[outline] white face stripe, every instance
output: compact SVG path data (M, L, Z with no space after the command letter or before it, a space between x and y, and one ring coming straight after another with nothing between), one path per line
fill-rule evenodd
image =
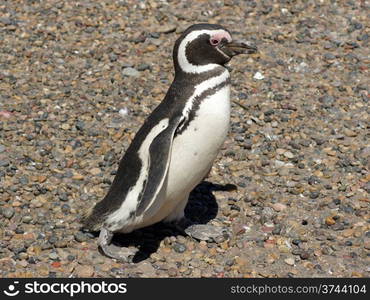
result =
M195 90L193 94L189 99L186 104L182 112L183 118L188 119L189 114L194 104L194 101L196 97L200 95L205 91L209 89L211 89L224 82L228 79L230 75L227 69L225 69L225 71L218 76L214 77L212 77L206 80L195 86ZM186 123L182 123L184 124L177 129L181 130L182 126Z
M204 34L208 34L211 36L221 36L230 37L231 42L231 37L229 33L224 30L220 29L218 30L200 30L194 31L188 34L181 42L179 46L178 53L178 61L179 65L183 72L190 73L197 73L197 74L209 71L217 67L217 64L209 64L200 66L194 65L189 62L186 57L186 46L190 43L200 35Z
M110 215L107 221L108 224L111 224L112 222L127 221L130 213L136 209L139 200L138 196L142 191L145 187L144 184L148 177L149 173L150 161L149 148L154 139L163 131L168 127L169 123L169 119L167 118L161 120L157 125L153 127L149 133L145 138L142 144L139 149L138 154L142 164L138 180L134 186L130 188L129 192L127 194L125 199L122 203L120 208ZM117 228L117 230L121 228Z

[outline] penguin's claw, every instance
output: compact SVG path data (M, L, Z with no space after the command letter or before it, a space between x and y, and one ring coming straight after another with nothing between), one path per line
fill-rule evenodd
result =
M105 228L102 228L100 232L98 243L103 253L107 256L115 259L122 262L129 262L131 256L135 255L136 251L133 249L128 248L124 247L118 247L112 244L111 243L112 238L114 233Z

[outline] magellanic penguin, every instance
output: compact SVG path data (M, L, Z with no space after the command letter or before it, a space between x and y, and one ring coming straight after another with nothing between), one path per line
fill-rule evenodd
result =
M233 41L230 32L222 26L213 24L198 24L188 27L174 44L173 55L175 77L164 99L147 118L121 160L117 173L107 195L88 212L83 221L84 227L94 231L100 230L99 245L104 253L109 257L125 260L130 251L110 244L114 232L126 233L162 221L180 223L184 221L184 211L190 193L203 179L209 171L228 133L230 118L230 75L224 65L230 61L233 56L243 53L247 54L256 52L256 47L251 43Z

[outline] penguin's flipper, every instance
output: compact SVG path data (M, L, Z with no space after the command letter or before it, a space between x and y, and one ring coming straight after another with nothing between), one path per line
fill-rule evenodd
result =
M136 212L136 215L140 215L156 198L162 187L166 177L169 168L172 146L175 134L177 129L183 121L183 117L177 117L172 119L168 127L154 138L150 146L149 150L150 156L149 161L150 159L149 169L146 186L138 205Z
M158 194L162 186L166 176L169 165L173 139L176 131L180 124L183 118L182 116L175 116L171 118L163 118L158 122L150 126L146 123L139 131L121 161L115 178L107 194L102 201L98 202L95 206L84 213L82 221L84 228L95 231L100 230L104 223L108 224L117 223L118 228L126 220L130 218L134 215L140 215ZM129 209L120 209L123 202L130 202Z

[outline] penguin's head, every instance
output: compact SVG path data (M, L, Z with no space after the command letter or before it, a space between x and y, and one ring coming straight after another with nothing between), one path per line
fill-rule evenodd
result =
M211 70L218 65L222 66L229 62L233 56L244 53L248 54L257 52L256 46L249 42L233 41L230 32L222 26L214 24L195 24L186 29L182 35L176 41L173 53L173 57L176 71L180 70L186 73L200 73Z

